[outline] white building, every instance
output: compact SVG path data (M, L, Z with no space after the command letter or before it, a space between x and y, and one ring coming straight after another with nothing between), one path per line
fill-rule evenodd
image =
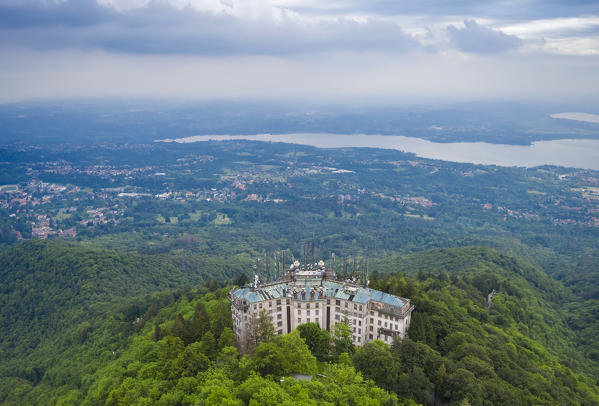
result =
M409 299L403 298L375 290L347 281L338 281L333 271L325 268L323 261L308 267L302 266L296 261L287 272L284 278L275 282L262 284L256 280L253 286L232 290L230 295L234 332L239 343L245 343L250 329L262 310L266 310L270 315L277 334L287 334L301 324L311 322L317 323L323 329L330 330L332 326L345 321L351 328L353 345L360 346L367 342L378 339L388 343L392 343L394 336L405 337L410 324L411 314L414 308Z

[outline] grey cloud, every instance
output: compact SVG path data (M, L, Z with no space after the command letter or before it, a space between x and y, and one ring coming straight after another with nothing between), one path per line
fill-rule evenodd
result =
M373 0L369 1L357 0L345 0L339 2L336 7L327 2L322 2L327 6L322 8L316 3L311 6L302 8L305 12L318 13L359 13L363 12L376 15L421 15L438 16L458 15L468 17L484 17L496 19L515 21L561 17L575 17L583 15L599 15L599 3L595 0L533 0L514 2L507 2L503 0L458 0L454 1L440 0Z
M464 21L465 28L458 28L452 25L447 28L447 32L452 44L462 51L473 53L490 53L501 52L516 48L522 45L522 41L516 36L506 34L502 31L489 28L479 24L473 20Z
M23 45L36 49L90 49L97 48L121 52L136 53L227 54L287 54L336 50L374 50L399 51L417 46L416 42L393 23L377 20L360 23L345 18L299 23L290 18L280 21L242 20L226 14L216 14L189 9L176 9L164 3L152 2L145 7L119 12L99 6L92 0L70 0L60 3L47 3L36 6L31 3L24 6L0 6L0 43L7 45Z
M95 0L81 0L75 1L71 0L63 2L46 1L42 2L33 0L26 0L13 2L7 1L0 3L0 27L7 28L21 28L57 25L64 26L87 26L100 23L114 18L118 15L114 10L100 6Z

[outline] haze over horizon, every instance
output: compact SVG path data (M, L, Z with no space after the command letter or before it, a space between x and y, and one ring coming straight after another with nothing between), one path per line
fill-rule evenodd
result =
M110 97L297 99L335 102L356 100L397 102L431 100L488 100L589 102L599 91L599 4L585 1L518 2L492 1L464 1L454 4L432 0L415 4L409 2L337 0L325 3L308 0L201 1L193 0L78 0L6 0L0 6L0 86L3 90L0 101L8 102L39 98Z

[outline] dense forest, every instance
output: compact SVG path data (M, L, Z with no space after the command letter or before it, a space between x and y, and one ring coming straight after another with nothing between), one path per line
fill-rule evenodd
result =
M596 303L583 299L530 263L488 248L472 247L431 250L399 257L391 256L372 261L371 287L411 298L416 306L408 338L396 341L390 346L378 341L354 349L349 329L341 323L329 332L320 330L316 324L305 324L289 335L277 336L266 318L258 325L260 341L249 353L241 354L235 346L227 295L230 288L244 280L227 273L223 264L194 262L187 272L178 266L168 271L169 256L129 256L58 242L31 242L2 253L2 328L4 333L0 391L2 404L108 404L221 405L304 404L309 405L484 404L599 404L597 342L594 333ZM158 272L168 272L168 285L155 285ZM294 379L294 374L312 375L312 380ZM497 292L489 305L486 297L493 288ZM215 279L202 280L208 268Z
M353 149L326 150L296 145L250 142L207 142L190 145L156 144L62 144L0 146L0 338L0 404L166 404L170 405L221 404L355 404L489 405L494 404L599 404L599 287L597 283L599 250L599 174L594 171L549 167L523 169L433 161L396 151ZM343 323L328 332L306 323L289 336L275 336L266 317L260 324L254 349L242 354L233 341L227 291L248 281L256 271L262 281L275 278L275 265L284 252L287 261L302 258L302 245L314 242L316 254L343 277L367 273L373 288L410 298L416 306L408 338L387 345L377 342L353 349ZM488 293L496 292L489 304Z

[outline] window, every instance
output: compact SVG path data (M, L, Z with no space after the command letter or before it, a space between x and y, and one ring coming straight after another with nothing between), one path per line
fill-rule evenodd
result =
M362 325L362 321L360 319L358 322L359 327L360 326Z
M276 302L277 305L281 305L281 301L279 298Z
M374 314L373 310L372 312L371 310L370 315L373 316Z
M311 308L310 307L310 303L307 303L306 306L307 309Z
M327 299L326 303L329 304L330 304L330 299Z
M361 342L361 337L358 337L358 342Z
M281 314L277 314L277 319L280 320L282 319L282 315Z
M317 308L315 311L315 315L319 315L319 311Z
M277 324L278 327L282 327L282 321L279 321Z
M363 310L363 306L361 304L359 307L360 312L361 311Z
M299 303L297 304L298 308L301 308L301 306L302 308L301 303Z
M369 334L370 341L371 340L373 339L373 334Z
M335 320L340 320L340 318L339 314L336 314L335 316Z
M378 320L378 325L381 326L382 325L381 320Z
M279 329L278 332L279 335L282 335L283 333L282 329Z
M302 319L300 318L298 318L298 324L302 324Z
M345 308L348 308L348 304L349 303L345 302Z
M257 308L257 306L255 303L253 306L254 310L258 309Z
M357 310L357 304L354 303L354 310Z
M369 327L370 331L373 331L373 326L371 326Z
M269 301L269 306L271 309L273 305L272 302Z
M310 310L307 310L306 312L307 316L310 316Z
M319 320L317 317L314 322L317 324L319 324Z
M358 330L359 335L360 334L362 333L361 328L358 329Z
M280 312L282 310L281 306L278 306L277 308L277 312Z
M336 305L339 306L340 306L340 300L336 300Z
M370 323L373 324L374 324L374 318L370 318Z
M319 303L316 303L315 306L315 308L319 308Z
M386 327L387 329L388 324L386 321L384 324L385 329Z
M301 310L299 309L298 308L297 313L300 317L301 315Z
M286 304L290 304L290 299L286 299Z
M307 323L310 323L311 320L308 316L307 321Z

